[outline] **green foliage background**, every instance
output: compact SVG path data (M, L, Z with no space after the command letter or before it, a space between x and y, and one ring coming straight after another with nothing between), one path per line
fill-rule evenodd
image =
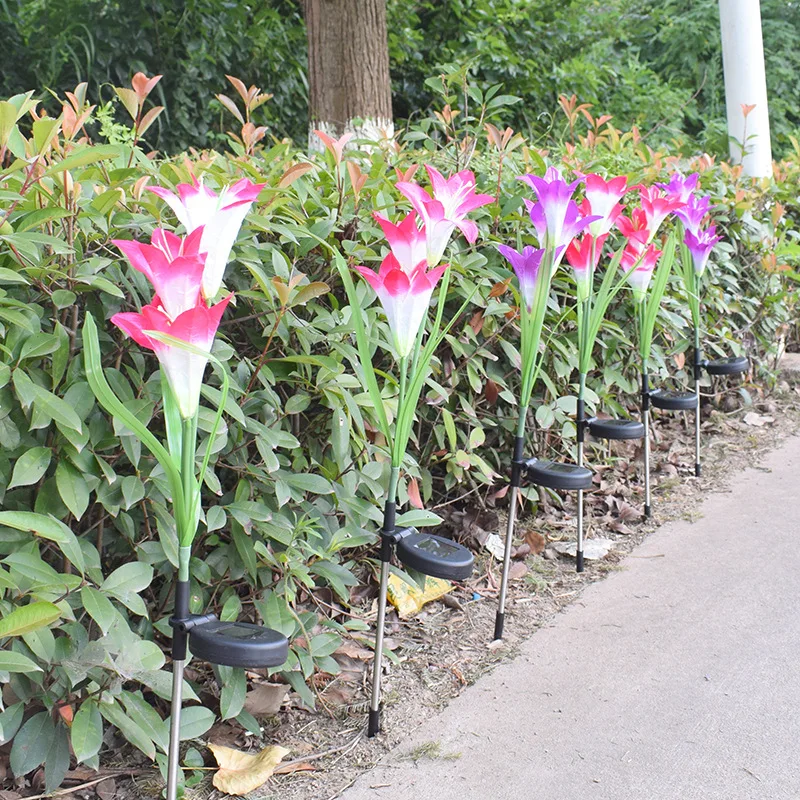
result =
M727 149L717 0L589 0L388 0L389 40L396 118L404 119L425 113L434 96L424 82L444 64L468 65L472 82L483 89L498 83L522 100L507 124L545 139L564 125L554 114L558 94L577 95L579 101L594 104L594 113L612 113L618 126L638 125L656 147L677 138L682 149L724 154ZM213 144L227 128L213 95L228 88L223 76L230 73L275 95L274 100L262 108L257 122L269 124L274 135L304 141L307 126L306 41L300 3L287 0L230 3L217 0L63 0L0 0L0 28L5 32L0 61L0 96L41 87L62 91L89 80L91 95L110 99L109 83L121 85L137 70L165 76L158 90L167 111L153 137L153 145L168 152ZM786 152L790 136L800 125L796 91L800 81L800 15L795 4L784 0L761 0L774 145L777 153Z

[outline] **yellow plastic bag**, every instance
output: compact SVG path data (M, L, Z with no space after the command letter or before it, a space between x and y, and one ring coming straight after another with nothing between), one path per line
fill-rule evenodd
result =
M390 603L396 608L401 619L407 619L416 615L426 603L439 599L455 587L448 581L437 578L427 577L422 591L417 584L411 585L396 575L390 574L388 581L388 588L387 595Z

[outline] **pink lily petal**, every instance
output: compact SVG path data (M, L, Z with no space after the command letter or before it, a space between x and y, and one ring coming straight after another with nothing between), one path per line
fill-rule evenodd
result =
M392 251L404 271L410 273L417 264L426 258L426 235L425 230L418 230L416 222L416 214L412 211L398 225L392 224L389 220L377 213L372 214L380 225Z
M480 195L475 193L476 183L473 173L465 169L447 179L431 165L425 165L431 183L433 196L416 184L408 181L397 182L397 188L411 203L414 209L420 217L427 235L427 262L430 267L437 265L442 258L453 231L457 227L465 233L471 243L477 238L477 229L473 222L464 220L467 214L484 205L495 202L495 198L489 195Z
M146 335L151 331L169 335L182 340L210 354L211 349L222 315L233 295L229 295L210 309L202 302L181 314L173 321L159 308L154 305L145 305L140 313L123 313L112 316L112 322L142 346L153 350L158 358L176 398L181 416L185 419L193 418L197 412L203 376L209 358L163 342Z
M393 254L389 253L384 259L378 274L363 267L356 268L375 290L386 315L393 337L397 354L401 358L407 357L412 352L418 332L425 319L433 290L436 284L446 268L445 265L426 273L426 261L422 261L407 274L400 266Z
M215 297L220 289L226 265L242 224L255 199L266 184L255 184L247 179L242 179L232 186L223 190L219 195L193 178L193 183L177 185L178 196L158 187L147 187L167 202L188 232L192 233L199 228L203 228L199 250L208 254L203 279L203 295L208 299Z

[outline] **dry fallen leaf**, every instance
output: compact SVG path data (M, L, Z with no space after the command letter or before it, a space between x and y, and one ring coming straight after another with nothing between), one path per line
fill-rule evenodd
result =
M271 777L279 763L290 751L286 748L279 746L270 746L255 754L246 753L227 747L209 743L209 747L220 767L213 777L213 784L216 789L228 795L241 795L246 794L260 787Z
M525 533L525 541L529 546L532 553L537 555L543 552L546 545L546 539L539 533L529 528Z
M315 771L316 767L308 762L290 763L284 766L280 766L275 769L274 774L291 774L296 772Z
M269 717L277 715L286 696L289 687L282 684L265 683L256 686L246 694L244 709L256 717Z

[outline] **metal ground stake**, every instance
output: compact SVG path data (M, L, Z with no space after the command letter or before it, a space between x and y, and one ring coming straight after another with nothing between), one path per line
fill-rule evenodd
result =
M174 614L170 622L172 626L172 686L170 732L168 755L167 786L167 800L177 800L178 785L180 770L179 762L180 758L179 748L180 742L180 721L182 706L182 697L183 677L187 654L188 634L180 622L189 619L189 597L190 585L188 579L188 553L185 558L180 558L179 579L176 585L175 595ZM185 556L182 551L179 556Z
M378 613L374 654L371 697L368 721L368 737L372 738L380 732L382 663L387 602L389 569L393 551L393 542L391 538L395 528L395 520L396 504L388 501L385 506L384 517L384 525L381 538L381 561L380 584L378 602Z
M642 373L642 418L645 430L644 437L644 467L645 489L645 499L644 514L647 519L651 516L650 461L650 404L649 383L647 373Z
M503 565L498 606L495 623L494 640L501 639L503 635L506 598L509 576L517 507L519 489L521 485L521 477L524 441L524 437L516 437L514 444L514 453L512 458L511 493L509 506Z

